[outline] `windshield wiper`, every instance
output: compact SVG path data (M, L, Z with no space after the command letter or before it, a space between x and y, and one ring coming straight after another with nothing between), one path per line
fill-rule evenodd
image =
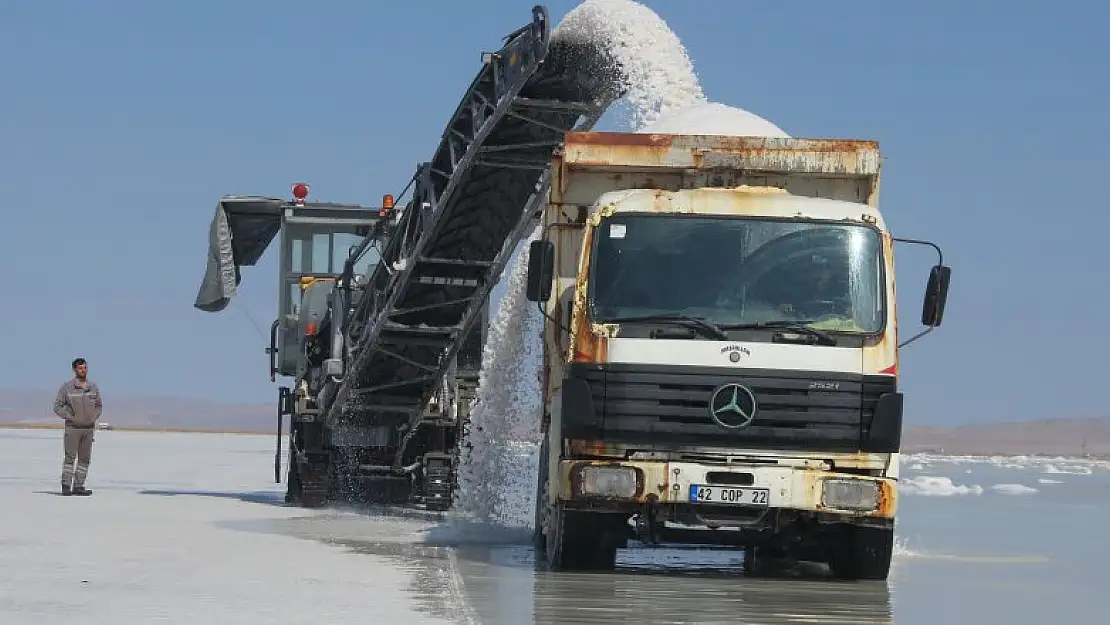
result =
M818 339L820 343L830 346L835 346L838 342L833 336L821 330L804 324L811 323L805 320L777 320L773 321L745 323L721 324L719 328L728 330L741 329L781 328L791 330L808 334Z
M702 334L719 340L728 340L728 335L721 327L704 318L678 314L653 315L621 317L603 320L599 323L654 322L678 324L693 329L701 330Z

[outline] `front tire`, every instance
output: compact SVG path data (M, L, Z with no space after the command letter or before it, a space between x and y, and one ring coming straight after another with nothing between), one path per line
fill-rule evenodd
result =
M541 447L538 470L533 537L534 554L537 562L543 562L548 570L611 570L615 567L617 544L608 515L566 509L561 502L551 503L549 473L549 447L546 435Z
M894 527L884 528L853 526L846 526L843 533L837 536L837 543L833 547L829 560L829 567L834 576L844 579L861 580L886 580L889 575L894 543Z
M547 438L545 434L541 447L538 465L535 501L533 539L533 545L537 560L546 557L546 540L544 530L545 517L548 504L548 493L547 489L548 473L548 453Z
M607 539L602 514L567 510L560 504L551 505L546 530L544 555L549 570L613 570L616 562L616 544Z

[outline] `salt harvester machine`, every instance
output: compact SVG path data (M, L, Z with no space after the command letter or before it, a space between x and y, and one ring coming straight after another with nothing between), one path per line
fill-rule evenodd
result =
M324 506L329 500L350 499L412 503L441 510L450 506L459 449L476 392L486 330L489 295L521 238L537 224L547 197L551 157L568 131L589 130L620 93L606 52L585 42L552 40L547 8L535 6L530 23L510 33L499 50L482 55L481 66L450 120L431 159L419 165L404 191L374 207L308 201L308 184L293 184L292 199L255 196L222 197L211 224L207 268L194 306L209 313L224 310L237 291L241 267L253 266L280 233L278 317L272 325L269 348L271 380L281 376L293 381L278 388L275 480L281 481L282 439L287 438L287 501L307 507Z

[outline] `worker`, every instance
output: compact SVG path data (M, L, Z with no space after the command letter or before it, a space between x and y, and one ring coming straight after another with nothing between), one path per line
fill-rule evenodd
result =
M56 415L65 421L63 441L64 445L64 459L61 477L63 495L75 495L86 496L92 493L85 486L90 462L96 424L102 413L102 399L98 385L87 378L88 366L85 358L75 358L71 364L74 376L61 385L55 399L53 409Z

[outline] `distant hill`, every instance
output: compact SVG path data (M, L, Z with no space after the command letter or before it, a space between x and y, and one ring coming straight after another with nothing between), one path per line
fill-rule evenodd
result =
M1074 456L1087 454L1110 457L1110 418L1059 418L954 427L909 427L904 433L904 451L937 451L957 455L1063 455Z
M176 429L189 429L273 432L276 426L275 404L229 404L190 398L113 394L102 420L116 427L162 427ZM51 411L56 390L0 389L0 423L58 423L59 419Z
M1061 418L953 427L913 427L905 429L903 452L934 451L952 454L1047 455L1075 455L1086 454L1110 456L1110 418ZM113 395L110 406L103 420L116 427L218 430L271 433L276 427L275 407L270 404L229 404L190 398L131 395ZM0 389L0 424L27 423L58 424L58 419L50 411L55 391L41 390Z

